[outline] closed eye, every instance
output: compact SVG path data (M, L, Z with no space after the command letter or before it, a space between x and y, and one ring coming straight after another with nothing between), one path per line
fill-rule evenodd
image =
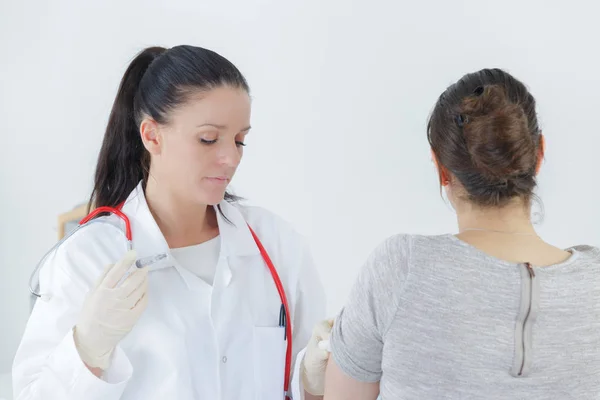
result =
M200 139L200 142L204 144L209 145L213 144L217 142L217 139L212 140ZM236 146L241 147L245 147L246 145L244 142L240 141L236 141Z

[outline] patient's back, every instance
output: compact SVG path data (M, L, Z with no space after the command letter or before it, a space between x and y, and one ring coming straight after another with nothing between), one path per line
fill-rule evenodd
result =
M564 258L559 250L553 256L562 259L557 263L543 266L503 260L459 239L453 235L430 236L398 235L388 239L376 249L363 269L346 306L336 320L331 340L334 359L343 371L359 381L380 381L382 399L578 399L596 399L600 394L600 249L588 246L577 246L569 249ZM548 256L541 254L538 261Z

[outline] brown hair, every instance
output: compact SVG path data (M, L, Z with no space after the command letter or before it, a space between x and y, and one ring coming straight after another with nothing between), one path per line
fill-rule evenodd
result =
M439 97L428 123L428 140L439 164L456 177L465 190L469 201L484 207L501 207L517 196L529 203L536 185L536 169L538 162L541 133L538 125L534 98L523 84L509 74L499 69L485 69L466 75L451 86Z

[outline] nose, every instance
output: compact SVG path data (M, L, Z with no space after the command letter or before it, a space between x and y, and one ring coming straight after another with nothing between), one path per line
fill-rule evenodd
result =
M221 148L219 156L220 164L225 165L229 167L237 167L241 160L241 151L235 142L229 143L224 143Z

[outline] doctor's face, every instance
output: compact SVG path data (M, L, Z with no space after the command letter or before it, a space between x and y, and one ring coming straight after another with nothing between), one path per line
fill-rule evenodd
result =
M214 205L223 200L226 188L232 179L241 160L246 136L250 129L250 99L248 93L242 89L225 86L190 95L186 103L169 112L167 124L157 127L160 148L158 153L151 156L151 180L153 174L163 188L169 188L173 195L186 202Z

